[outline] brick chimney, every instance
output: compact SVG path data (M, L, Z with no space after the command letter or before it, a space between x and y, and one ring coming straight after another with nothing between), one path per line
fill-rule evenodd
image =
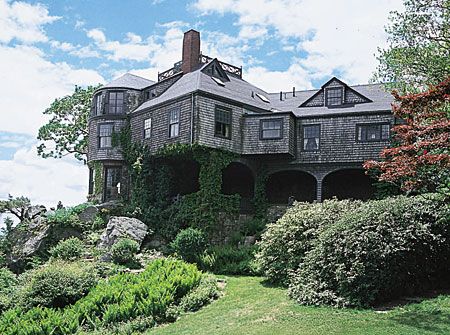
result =
M199 64L200 48L200 33L192 29L184 33L183 43L182 60L182 70L184 74L191 72L197 69Z

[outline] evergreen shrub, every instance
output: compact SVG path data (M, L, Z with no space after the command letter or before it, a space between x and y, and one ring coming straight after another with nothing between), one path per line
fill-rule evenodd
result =
M135 262L135 257L139 250L139 244L135 241L131 239L127 238L122 238L116 243L112 246L111 251L112 258L114 263L122 265L130 264Z
M71 261L81 258L83 254L86 247L83 241L76 237L72 237L65 240L60 241L57 245L50 250L50 253L53 258L62 260Z
M72 304L87 294L92 287L97 283L97 275L92 265L82 262L71 262L55 261L22 274L20 282L21 286L18 292L19 304L26 309L37 306L50 307L63 307L67 305Z
M194 228L188 228L180 231L170 245L171 249L177 254L184 260L188 262L194 263L199 261L200 257L205 251L207 247L207 238L205 234L202 230Z

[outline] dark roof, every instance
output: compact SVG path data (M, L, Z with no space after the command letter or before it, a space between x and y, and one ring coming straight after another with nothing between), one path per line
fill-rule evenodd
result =
M279 93L273 93L269 94L274 108L283 111L292 111L297 116L331 115L333 114L352 113L356 113L374 111L387 111L391 110L391 103L393 102L393 98L391 94L385 91L382 84L368 84L364 85L360 85L348 86L352 89L373 101L371 102L357 104L347 107L337 107L329 108L325 106L313 107L298 107L312 96L320 90L296 91L296 95L294 98L292 92L286 93L286 99L284 99L284 92L282 102L279 98Z
M149 86L155 83L154 81L129 73L127 73L115 79L109 83L101 87L101 89L106 88L126 88L137 89L139 90Z
M190 93L200 91L223 97L250 106L270 112L286 112L291 111L297 116L317 116L347 113L355 113L375 111L387 111L391 110L392 96L384 90L381 84L373 84L349 86L352 89L373 101L372 102L356 104L352 106L331 108L325 107L298 107L304 102L320 90L297 91L295 98L291 92L283 94L283 100L279 100L279 93L268 93L242 79L229 75L229 80L220 85L209 76L201 71L211 62L209 62L197 70L184 75L159 96L153 99L146 101L135 110L137 112ZM270 102L264 102L257 94L267 98Z

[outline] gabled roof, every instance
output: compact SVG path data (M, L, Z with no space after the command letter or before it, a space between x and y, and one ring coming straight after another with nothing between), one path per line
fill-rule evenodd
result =
M109 83L101 87L100 89L107 88L124 88L137 89L139 90L151 85L155 83L154 81L129 73L127 73L123 75L122 76L115 79Z
M279 97L279 93L268 93L236 76L227 76L228 80L219 83L203 71L217 62L216 58L195 71L183 75L160 95L141 104L134 112L138 112L191 93L199 91L228 99L242 104L249 109L260 110L266 112L293 112L297 117L306 116L310 117L327 115L387 111L391 111L392 96L384 90L381 84L356 85L352 86L346 84L334 77L317 90L297 91L294 97L292 92L283 93L283 101ZM337 81L359 96L366 98L366 102L330 108L326 106L306 107L299 107L333 81ZM154 83L138 76L130 75L134 78L128 76L126 80L135 78L142 79L143 88L149 86L148 82ZM263 96L270 102L263 101L258 95ZM112 88L111 84L118 85L115 81L107 85ZM124 84L123 80L118 84ZM126 76L117 79L117 81Z
M270 95L274 108L283 111L292 111L297 116L321 116L325 115L358 113L376 111L390 111L393 98L391 94L385 90L382 84L367 84L363 85L359 85L347 86L351 89L371 100L371 102L355 104L347 106L343 105L339 107L330 108L326 106L310 107L299 107L312 96L321 90L297 91L294 98L292 92L286 93L286 98L283 97L282 101L279 100L279 93L271 93Z
M333 77L325 83L321 87L318 91L305 101L299 106L297 107L308 107L308 103L314 99L320 94L329 86L331 86L331 84L338 83L337 87L345 87L343 88L349 91L350 91L357 96L361 98L362 102L366 103L367 102L372 102L371 100L360 93L356 91L347 85L347 84L335 77ZM334 88L337 85L333 85Z

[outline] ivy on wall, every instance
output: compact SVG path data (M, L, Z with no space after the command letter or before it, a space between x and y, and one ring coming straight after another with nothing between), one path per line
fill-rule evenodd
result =
M129 125L113 138L113 145L120 145L121 150L129 172L130 182L130 195L126 202L126 212L144 221L150 228L170 241L180 229L190 226L201 228L210 234L214 234L214 229L218 227L220 214L229 215L237 214L239 211L240 195L221 195L222 170L236 158L235 154L222 150L209 148L196 144L191 145L178 143L165 146L159 150L156 154L152 155L146 146L141 143L132 143ZM184 161L196 161L199 165L199 191L179 197L174 197L172 193L175 174L173 167Z
M101 201L103 192L103 167L101 163L97 161L93 161L88 163L89 169L90 167L93 171L93 182L94 186L93 189L93 193L89 198L90 201Z

